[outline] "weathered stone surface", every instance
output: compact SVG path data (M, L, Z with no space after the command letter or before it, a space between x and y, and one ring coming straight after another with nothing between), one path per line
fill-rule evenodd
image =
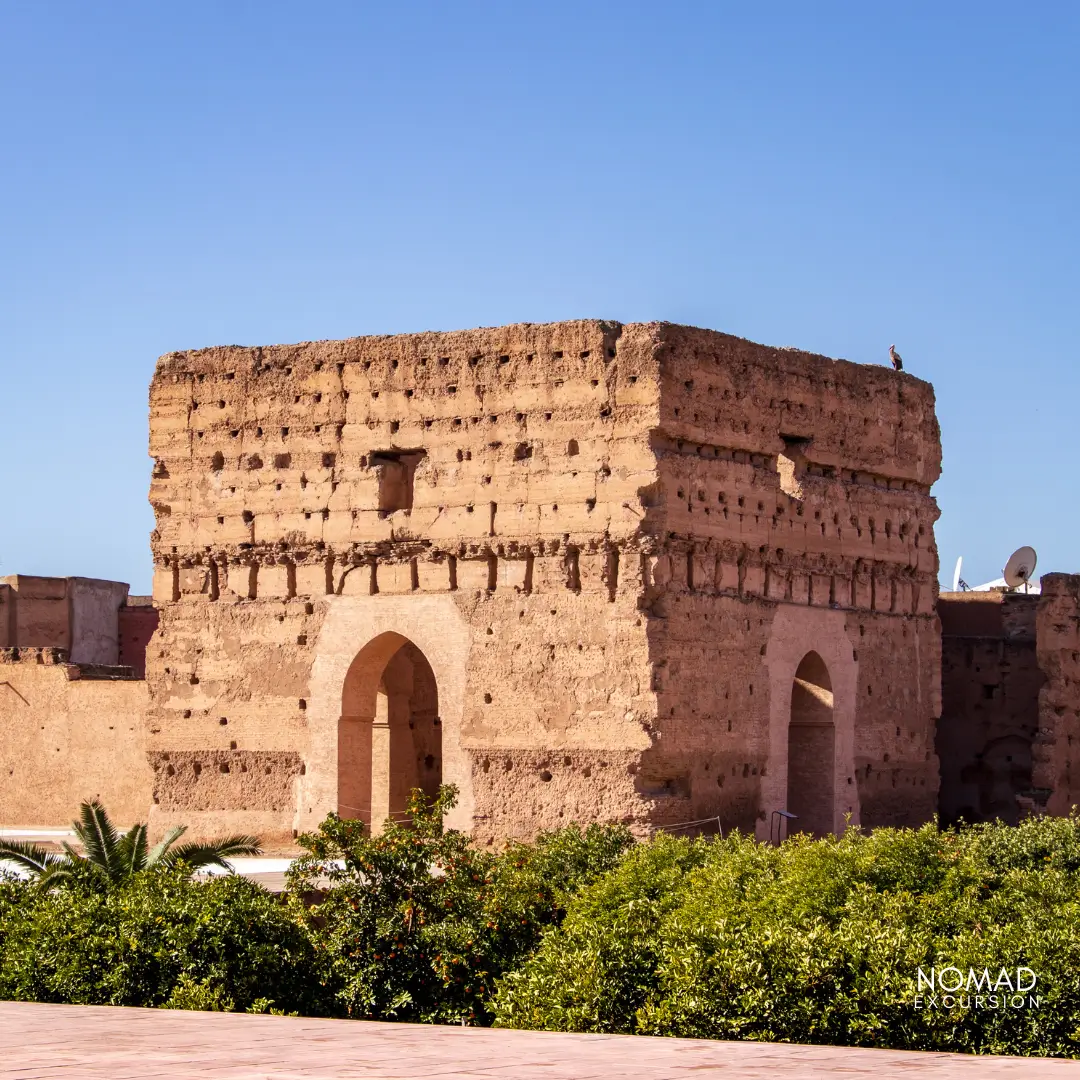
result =
M25 648L0 650L0 824L5 826L65 824L75 816L81 799L101 799L119 824L147 820L151 773L147 763L145 721L148 699L146 682L134 678L130 668L106 668L112 677L95 679L96 669L70 664L63 650Z
M1038 663L1035 622L1040 596L999 592L942 593L938 605L942 626L942 667L943 709L936 738L941 767L940 817L948 825L962 818L968 822L1002 819L1014 823L1033 805L1032 746L1038 731L1039 692L1046 679Z
M581 322L257 348L217 348L162 357L151 388L155 587L163 621L148 658L150 748L155 755L204 750L291 753L304 763L295 805L244 811L263 832L285 840L332 809L370 819L402 810L405 783L453 781L462 792L455 822L486 842L586 818L622 819L639 829L705 817L767 833L769 815L793 798L828 809L823 827L925 820L938 798L933 726L940 707L933 484L941 464L932 388L909 376L678 326ZM828 782L810 795L789 789L788 766L796 671L811 652L821 658L833 704L821 730L795 733L826 756L805 774ZM239 821L224 792L214 820L225 829Z
M1045 801L1047 811L1054 814L1066 814L1080 803L1080 613L1080 576L1055 573L1042 576L1037 619L1038 664L1047 679L1039 694L1039 727L1033 750L1033 778L1037 798Z

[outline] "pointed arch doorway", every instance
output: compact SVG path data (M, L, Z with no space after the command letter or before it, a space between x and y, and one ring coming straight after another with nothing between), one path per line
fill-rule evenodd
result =
M386 819L406 820L406 806L410 790L419 787L431 799L437 794L442 778L442 735L436 678L427 657L411 640L394 632L384 632L364 646L351 663L344 681L338 735L338 816L359 819L378 833Z
M836 741L832 683L827 666L819 654L812 651L805 655L797 668L792 686L790 719L788 729L787 809L797 817L790 829L822 837L833 832L835 825Z

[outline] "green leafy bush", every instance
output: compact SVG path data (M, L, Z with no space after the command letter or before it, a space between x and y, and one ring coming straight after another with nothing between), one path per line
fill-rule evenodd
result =
M108 890L101 890L99 876L91 870L77 870L58 887L47 890L33 883L0 884L0 998L17 1000L233 1010L253 1008L320 1013L324 1010L311 943L285 906L260 887L240 877L225 876L206 881L191 881L187 866L141 872Z
M624 827L569 827L496 852L474 848L463 834L442 829L455 792L445 787L431 806L415 791L411 827L390 824L378 838L333 815L301 842L309 854L294 865L285 903L240 877L192 880L188 864L164 865L108 879L85 859L33 883L0 879L0 998L307 1014L556 1029L1080 1057L1080 819L1043 819L942 831L932 825L814 841L798 837L776 849L735 833L721 841L658 839L636 846ZM1027 968L1038 977L1035 1008L974 1008L967 989L932 1003L916 974L948 966L959 972Z
M319 961L320 978L333 993L338 1008L345 1016L434 1022L490 1023L489 1003L498 977L532 951L544 930L560 922L571 892L612 868L632 841L625 827L573 827L542 835L530 844L512 844L499 854L474 849L464 834L442 830L443 815L454 803L455 789L445 786L430 806L419 791L413 792L411 828L390 823L379 837L370 837L361 822L329 816L316 833L299 838L309 855L295 864L288 878L296 915L309 930ZM300 898L321 892L321 901L308 908Z
M819 841L796 839L774 849L737 834L715 844L661 838L630 853L616 869L572 899L562 925L545 936L535 954L502 979L494 1008L499 1025L520 1027L1064 1056L1080 1055L1080 821L1038 818L1014 827L991 825L944 833L931 824L917 830L884 830ZM964 1008L964 994L928 1006L925 988L920 1006L917 971L952 966L960 971L1028 967L1037 975L1038 1008Z

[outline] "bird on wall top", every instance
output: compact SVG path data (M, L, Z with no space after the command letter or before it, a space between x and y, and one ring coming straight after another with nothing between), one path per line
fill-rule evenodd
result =
M889 350L890 359L895 370L899 371L903 371L903 362L900 354L896 352L894 345L890 345Z

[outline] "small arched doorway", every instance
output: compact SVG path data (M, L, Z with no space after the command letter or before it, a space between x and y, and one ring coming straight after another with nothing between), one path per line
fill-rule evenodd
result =
M833 833L835 822L835 765L836 740L834 720L832 683L825 663L816 652L810 652L801 661L796 671L792 688L788 741L787 809L796 816L791 830L822 836Z
M404 820L409 791L420 787L430 799L437 794L442 775L442 739L437 686L432 666L417 645L401 635L388 631L369 642L354 659L345 678L338 735L338 812L341 817L361 819L377 833L386 819Z

